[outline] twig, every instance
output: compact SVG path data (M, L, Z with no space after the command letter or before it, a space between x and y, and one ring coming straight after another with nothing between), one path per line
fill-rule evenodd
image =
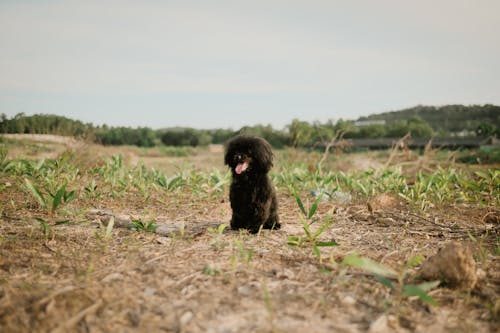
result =
M97 301L97 302L92 305L81 311L77 314L55 329L50 332L55 333L62 333L67 332L73 327L79 323L84 317L96 311L103 303L102 299Z
M66 286L62 288L43 298L37 302L37 305L41 306L48 302L54 298L64 293L72 291L78 288L75 287L73 286Z
M323 174L322 169L322 165L323 163L326 159L328 155L331 148L332 147L340 140L341 140L347 131L348 130L340 130L335 133L335 134L326 145L324 152L322 157L318 163L318 170L320 175L322 175Z
M411 137L410 133L407 133L406 135L401 138L395 143L394 143L390 154L388 159L385 164L383 169L387 169L396 155L396 154L400 147L405 147L407 144L407 140L411 138Z

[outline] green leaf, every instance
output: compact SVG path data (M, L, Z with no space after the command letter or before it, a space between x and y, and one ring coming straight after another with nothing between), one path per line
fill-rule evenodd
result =
M73 190L69 192L65 192L64 195L64 202L66 203L71 201L75 199L76 197L75 191Z
M337 242L333 241L324 241L326 242L320 241L322 242L316 242L315 245L319 247L324 247L339 246L339 244Z
M43 208L47 208L47 204L45 199L41 192L26 178L25 177L25 182L27 187L33 195L38 201Z
M66 191L65 186L66 188L66 185L62 185L55 194L53 198L52 203L51 212L54 213L55 211L61 203L62 201L62 199Z
M300 244L301 238L297 236L288 236L287 239L287 245L292 246L299 246Z
M308 221L303 220L302 223L303 224L303 228L306 234L309 239L313 239L311 231L309 226L307 222Z
M408 297L413 296L417 296L421 300L426 303L433 306L437 306L438 305L436 301L423 290L419 287L414 285L406 285L404 286L403 287L403 296Z
M414 267L419 265L424 259L425 258L421 255L418 255L411 258L406 262L405 266L408 267Z
M306 216L308 215L305 209L301 199L300 198L296 192L294 191L292 194L294 197L300 209L304 216Z
M489 175L484 172L480 171L476 171L475 174L480 177L484 179L488 179L490 178Z
M317 238L330 227L331 223L332 222L327 221L319 228L318 229L314 234L313 238L315 239Z
M396 278L397 274L394 270L385 266L366 257L362 257L355 253L347 255L342 262L342 264L347 265L358 268L373 274L391 278Z
M375 280L379 282L383 285L392 290L394 290L394 286L392 284L388 279L384 277L379 275L375 275L374 278Z
M368 195L368 192L364 185L360 182L358 180L357 183L356 183L361 190L362 194L364 195Z
M227 224L223 224L225 223L221 224L217 227L217 232L218 234L222 234L225 229L227 226Z
M435 280L435 281L424 282L417 285L417 287L421 289L426 292L427 292L439 286L440 282L439 280Z
M168 181L167 189L170 190L172 190L176 185L178 183L182 180L182 176L179 175Z
M56 220L55 225L60 225L69 224L70 222L70 220L59 220L61 221L57 221Z
M321 254L319 249L316 243L315 245L314 243L313 247L313 251L317 258L321 258Z
M313 204L309 210L308 216L307 214L308 219L312 219L311 218L315 213L318 207L319 203L322 198L323 193L321 192L313 203Z
M146 227L146 231L150 231L153 232L158 228L158 224L157 226L154 221L150 221L147 225Z
M112 233L113 229L115 220L114 217L115 216L111 216L109 221L106 227L105 238L106 240L111 238Z

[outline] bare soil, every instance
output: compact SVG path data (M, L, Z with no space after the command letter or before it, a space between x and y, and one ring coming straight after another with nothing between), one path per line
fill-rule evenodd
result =
M0 332L348 332L498 332L500 313L500 261L498 255L499 208L460 204L423 211L414 210L395 198L374 198L339 204L330 200L322 201L316 216L325 217L328 212L333 212L334 224L320 238L324 241L336 240L340 246L322 248L322 261L313 255L310 247L298 248L287 245L287 235L304 235L295 199L284 189L278 189L282 229L277 231L265 230L256 235L226 229L220 234L210 229L229 222L231 211L225 194L199 196L186 189L181 192L165 193L146 201L136 193L116 198L106 197L96 202L75 201L71 206L81 213L74 214L70 224L53 226L51 235L42 234L37 217L47 217L26 193L8 190L13 187L7 185L0 193L2 215L0 221ZM473 288L459 288L444 284L429 293L440 305L432 307L413 297L403 299L364 272L338 265L347 254L356 252L399 271L405 261L417 254L429 258L453 241L467 248L474 259L476 281ZM137 217L147 216L159 221L183 224L185 228L170 237L148 232L115 227L109 239L104 238L105 228L89 213L90 209L106 209L118 215ZM122 152L129 163L143 162L166 172L188 166L210 170L215 167L223 171L222 152L201 151L195 157L142 159L133 149ZM372 161L372 154L361 164L361 155L337 157L337 169L347 168L351 165L382 165L381 161ZM85 145L80 151L83 159L115 154L119 149ZM283 152L289 159L317 161L317 157L295 152ZM18 147L15 157L23 156L22 147ZM277 170L284 167L278 155ZM16 180L0 179L3 185ZM417 266L409 274L417 276ZM29 158L40 157L30 152ZM57 146L54 151L68 148Z

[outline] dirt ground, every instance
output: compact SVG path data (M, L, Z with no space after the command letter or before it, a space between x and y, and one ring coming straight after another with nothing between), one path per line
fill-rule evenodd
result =
M226 229L222 232L210 229L229 222L231 212L227 198L227 185L222 195L195 197L187 188L180 192L166 194L159 200L144 201L135 194L118 198L104 198L86 207L78 207L80 211L69 224L54 226L51 236L42 233L36 217L42 213L24 193L10 191L8 186L0 192L2 213L0 224L0 332L314 332L498 332L500 325L500 261L498 255L498 225L499 207L460 204L420 211L411 208L398 200L383 201L354 200L342 203L326 200L320 203L317 216L321 218L332 212L333 225L320 237L324 241L336 241L340 246L321 248L322 261L312 254L311 248L290 247L286 236L304 234L295 199L284 189L278 189L282 229L277 231L265 230L256 235ZM431 306L414 297L403 299L363 271L339 266L340 261L353 251L399 271L406 260L418 254L428 258L454 240L473 252L477 282L470 290L443 285L429 293L440 305ZM153 233L115 227L109 237L105 236L105 228L89 213L90 209L108 210L123 216L153 216L158 222L184 224L184 229L169 237ZM128 163L140 162L167 171L189 166L209 170L214 167L224 171L221 151L201 152L195 156L180 158L143 157L132 149L124 154ZM9 150L9 157L36 158L58 153L75 143L53 143L55 148L25 151L20 147ZM344 158L343 168L364 165L376 166L382 163L372 158L377 154L366 154L364 159L359 155ZM116 154L119 148L92 148L96 155ZM13 181L2 176L1 184ZM417 267L411 269L409 274L416 274Z

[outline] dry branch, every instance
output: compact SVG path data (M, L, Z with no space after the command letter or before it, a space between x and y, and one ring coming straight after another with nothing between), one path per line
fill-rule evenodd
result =
M81 311L79 313L72 317L63 324L57 327L56 329L52 330L52 333L60 333L67 332L76 325L86 316L98 310L99 306L100 308L103 303L102 299L97 301L97 302Z
M205 221L188 223L169 220L157 220L153 223L157 226L153 232L159 235L167 237L173 237L181 235L184 235L192 237L197 236L205 232L208 227L216 227L223 222L211 221ZM100 222L105 226L107 226L110 220L114 217L114 227L130 229L134 229L133 217L126 215L116 214L108 210L93 209L89 211L89 217Z

